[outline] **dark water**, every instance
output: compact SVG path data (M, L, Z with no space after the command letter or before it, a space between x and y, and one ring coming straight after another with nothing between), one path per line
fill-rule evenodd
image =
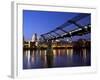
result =
M51 55L47 55L48 52L45 50L34 50L32 51L28 50L24 51L23 56L23 69L29 69L44 68L49 68L64 67L68 67L83 66L89 66L91 65L91 61L90 50L86 49L80 49L76 50L72 49L55 49L53 50Z

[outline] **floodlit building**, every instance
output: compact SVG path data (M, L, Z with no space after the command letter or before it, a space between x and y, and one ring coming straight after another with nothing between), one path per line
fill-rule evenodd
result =
M33 34L32 38L32 42L36 42L37 40L37 34L35 34L37 33Z

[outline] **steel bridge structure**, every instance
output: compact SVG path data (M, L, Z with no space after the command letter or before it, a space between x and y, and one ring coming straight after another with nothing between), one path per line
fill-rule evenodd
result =
M81 36L87 34L91 32L91 21L87 21L87 23L84 23L84 20L83 22L81 21L86 19L84 18L90 18L91 15L89 14L81 13L72 18L68 20L59 26L58 26L54 29L46 33L42 34L41 35L40 39L43 41L53 40L66 38L70 38L74 36Z

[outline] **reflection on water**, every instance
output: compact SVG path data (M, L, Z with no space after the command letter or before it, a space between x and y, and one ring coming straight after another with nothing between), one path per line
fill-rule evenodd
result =
M84 49L77 50L71 49L55 49L51 51L53 52L46 50L30 50L32 51L28 50L25 50L23 54L23 69L30 69L41 68L45 68L60 67L67 67L82 66L89 66L91 65L91 61L90 57L91 58L90 54L90 50L84 48Z

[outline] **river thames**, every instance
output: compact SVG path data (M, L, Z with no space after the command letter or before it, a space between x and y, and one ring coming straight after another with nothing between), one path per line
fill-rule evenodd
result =
M47 50L24 50L23 55L23 69L31 69L46 68L53 68L68 67L78 67L87 66L91 66L91 53L89 49L83 48L81 49L76 49L78 50L74 49L53 49L52 51L52 55L48 55L47 56L48 52Z

